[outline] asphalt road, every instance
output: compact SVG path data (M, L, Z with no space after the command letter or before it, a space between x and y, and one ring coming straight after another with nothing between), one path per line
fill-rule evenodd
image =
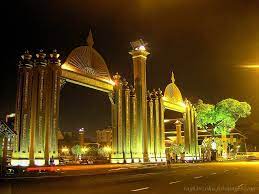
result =
M59 177L32 178L11 180L1 180L0 185L0 194L80 194L112 194L137 193L162 194L203 193L241 193L245 194L254 193L259 193L259 161L255 162L249 162L202 163L196 164L177 164L170 167L164 166L151 167L149 166L133 166L122 168L107 169L105 174L91 175L85 175L85 173L78 172L73 174L64 174L67 176Z

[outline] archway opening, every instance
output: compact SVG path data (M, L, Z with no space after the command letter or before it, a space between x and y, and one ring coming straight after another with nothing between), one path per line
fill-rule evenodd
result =
M184 151L184 129L183 125L184 121L183 118L183 114L179 112L167 109L164 112L165 135L165 145L167 157L169 157L173 160L175 161L181 157L181 155Z
M85 163L83 164L98 162L104 163L108 161L109 157L101 153L101 149L106 148L104 149L107 153L111 147L112 136L111 127L111 103L107 93L93 89L70 83L66 83L63 87L60 94L60 104L59 123L60 129L58 134L59 140L59 147L60 163L64 162L65 164L72 163Z

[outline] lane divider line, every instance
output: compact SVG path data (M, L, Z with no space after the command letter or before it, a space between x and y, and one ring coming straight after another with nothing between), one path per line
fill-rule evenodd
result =
M196 176L198 177L194 177L194 179L198 179L204 177L202 176Z
M168 184L175 184L181 182L180 180L178 181L171 182Z
M149 189L151 187L145 187L141 188L132 190L130 191L135 192Z

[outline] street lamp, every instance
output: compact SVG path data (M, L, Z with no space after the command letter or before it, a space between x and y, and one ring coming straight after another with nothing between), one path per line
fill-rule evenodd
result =
M112 149L110 146L106 146L102 148L104 149L103 150L105 154L108 154L110 160Z
M61 152L65 155L67 155L69 152L69 148L67 146L63 146L65 147L62 147Z

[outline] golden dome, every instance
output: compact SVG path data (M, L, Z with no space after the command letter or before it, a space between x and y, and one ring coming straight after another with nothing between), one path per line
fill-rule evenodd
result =
M174 82L175 82L174 75L172 71L172 83L168 84L164 92L164 97L170 101L177 103L183 103L183 99L181 93L179 89Z
M75 72L80 74L89 76L98 79L107 81L111 80L109 72L106 64L102 56L93 48L92 47L94 42L93 41L92 34L90 30L87 40L87 42L88 46L81 46L74 49L71 52L68 56L65 62L61 67L64 69Z

